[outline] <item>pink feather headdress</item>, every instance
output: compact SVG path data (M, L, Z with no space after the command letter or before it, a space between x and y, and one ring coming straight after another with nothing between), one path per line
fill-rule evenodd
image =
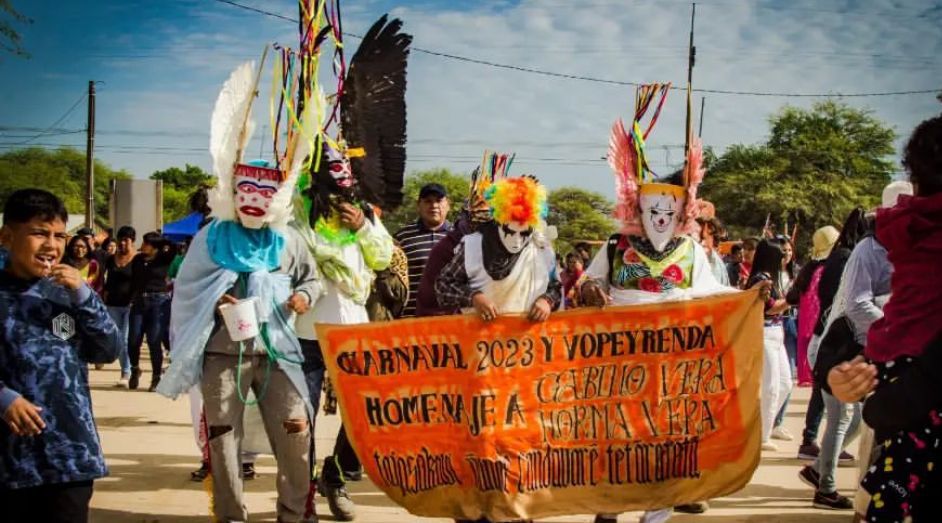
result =
M621 120L617 120L613 126L609 143L608 162L615 174L616 202L614 210L614 217L622 223L622 232L626 234L640 234L642 229L638 211L639 183L637 176L637 170L638 160L635 149L632 144L631 136L627 133Z
M609 141L608 162L614 172L616 181L616 199L614 217L622 223L622 234L643 234L639 209L640 187L647 183L657 183L647 165L645 154L645 140L653 129L666 99L666 95L672 84L647 84L639 86L636 92L636 106L631 128L627 130L620 119L613 126ZM699 214L700 204L696 197L698 188L705 174L702 158L702 145L699 139L691 137L684 169L684 186L685 202L680 232L684 234L693 232L695 221ZM656 98L659 98L656 109L645 131L641 132L641 121L647 111Z
M698 188L705 175L705 170L703 166L703 156L702 143L699 138L691 136L684 170L684 178L686 197L681 232L685 234L691 234L695 232L695 223L700 214L701 208L701 201L697 199Z

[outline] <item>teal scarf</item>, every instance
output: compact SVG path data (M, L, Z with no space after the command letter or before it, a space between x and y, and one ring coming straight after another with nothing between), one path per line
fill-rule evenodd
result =
M281 255L285 245L285 240L283 236L267 227L260 229L248 229L233 221L214 221L209 226L207 242L211 259L221 267L239 273L249 273L262 270L267 271L272 271L281 266Z

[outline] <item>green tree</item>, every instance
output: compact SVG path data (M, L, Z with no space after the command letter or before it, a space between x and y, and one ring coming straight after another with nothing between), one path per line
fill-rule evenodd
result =
M14 26L15 23L31 24L32 20L18 12L12 5L11 0L0 0L0 50L15 55L25 57L29 56L21 46L21 36L18 30Z
M27 188L41 188L49 191L63 199L69 212L75 214L84 213L86 200L85 189L85 153L74 148L62 148L55 150L50 150L35 147L15 150L0 155L0 206L4 203L11 193L17 190ZM124 170L115 171L101 161L95 160L95 186L94 190L96 221L99 225L107 226L110 218L110 188L112 179L128 179L132 176Z
M457 174L443 168L412 172L406 176L403 188L403 202L401 206L392 212L386 212L382 218L383 223L392 235L407 224L415 221L418 217L416 204L421 187L429 183L437 183L446 188L451 205L448 218L453 222L468 196L470 181L470 175Z
M720 156L707 155L708 174L701 190L701 197L714 203L718 215L730 228L731 238L760 234L768 217L775 229L782 233L785 225L799 227L799 253L805 252L812 232L823 225L839 226L854 206L872 207L877 203L883 186L890 181L895 166L889 157L894 151L895 132L868 112L833 101L816 103L810 110L786 107L770 119L770 135L766 143L753 145L732 145Z
M184 169L173 167L154 172L150 177L151 180L160 180L163 184L163 223L169 223L184 217L190 214L189 201L190 195L202 186L213 184L215 178L197 166L186 164Z
M549 209L547 224L557 226L558 236L556 243L556 251L561 254L565 254L571 251L576 243L587 240L606 240L616 229L616 222L611 218L612 208L612 203L601 194L574 187L563 187L550 192L548 197Z

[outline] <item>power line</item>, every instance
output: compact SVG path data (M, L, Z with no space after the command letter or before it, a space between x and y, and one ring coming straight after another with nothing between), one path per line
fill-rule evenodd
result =
M64 121L78 106L87 97L87 93L83 93L75 103L61 116L53 123L44 130L33 136L23 141L16 144L17 145L25 145L45 135L51 130Z
M633 86L640 86L640 82L625 81L608 79L556 72L490 61L431 50L413 46L411 50L416 52L457 61L551 77L614 85ZM714 94L768 97L813 98L834 97L850 98L855 97L875 97L926 94L936 94L940 90L934 89L880 92L850 93L799 93L765 92L713 89L694 88L694 92ZM267 16L297 23L297 19L239 3L231 0L213 0L218 2ZM343 32L345 36L362 39L361 35ZM685 90L685 88L673 86L673 90Z

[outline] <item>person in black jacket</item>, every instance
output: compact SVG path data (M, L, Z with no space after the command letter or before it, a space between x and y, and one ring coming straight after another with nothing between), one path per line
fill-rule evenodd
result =
M128 351L131 367L129 386L132 390L138 387L141 374L139 363L141 346L146 336L152 369L152 375L150 391L154 391L160 379L163 360L163 353L161 346L167 324L167 306L171 298L168 285L168 274L169 266L174 256L172 252L168 252L163 249L165 242L162 236L155 232L144 234L140 251L131 262L132 282L132 291Z

